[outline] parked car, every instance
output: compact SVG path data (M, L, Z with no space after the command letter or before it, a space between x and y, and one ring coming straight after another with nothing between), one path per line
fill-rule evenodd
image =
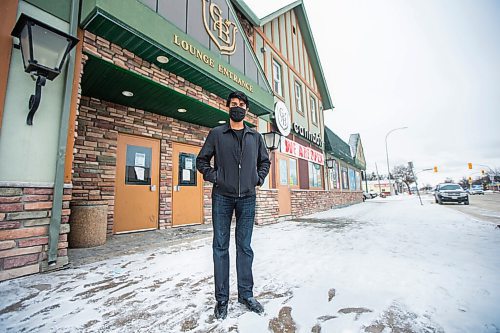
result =
M370 198L374 198L378 196L378 193L372 190L373 191L369 191L368 194L372 197Z
M459 184L449 183L438 184L435 190L435 202L441 204L444 202L451 202L464 203L465 205L469 205L469 195Z
M482 185L472 185L471 189L469 191L470 194L473 195L477 194L480 195L484 195L484 191Z

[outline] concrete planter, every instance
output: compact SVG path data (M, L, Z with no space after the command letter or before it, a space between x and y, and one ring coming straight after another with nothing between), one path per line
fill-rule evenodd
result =
M107 216L108 206L106 203L98 202L76 202L71 205L69 244L70 248L83 248L99 246L105 244L106 240L107 222Z

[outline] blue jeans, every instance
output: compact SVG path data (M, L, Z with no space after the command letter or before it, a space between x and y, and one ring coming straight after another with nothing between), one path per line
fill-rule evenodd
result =
M254 255L251 246L251 241L254 222L256 199L255 195L238 198L235 198L221 195L213 193L212 198L213 240L213 254L215 286L215 296L217 301L228 301L229 297L229 252L230 230L231 220L234 212L236 216L235 240L236 244L236 260L238 293L239 297L246 298L253 297L253 285L252 264Z

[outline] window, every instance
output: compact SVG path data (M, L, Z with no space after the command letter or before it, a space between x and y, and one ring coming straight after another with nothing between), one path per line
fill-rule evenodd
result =
M312 187L320 188L322 187L322 183L321 166L318 164L314 164L316 163L309 162L309 186Z
M349 188L348 177L348 172L346 167L341 167L341 171L342 185L342 189L347 189Z
M295 87L294 85L295 95L295 103L297 112L303 114L303 106L302 91L302 87L296 80L295 83Z
M317 124L317 111L316 102L315 98L311 96L310 98L311 110L311 118L313 123L316 124Z
M281 66L277 61L273 59L273 88L276 93L281 96L283 96L282 85L282 70Z
M298 186L297 166L297 161L294 159L290 159L289 162L290 173L289 180L289 185L296 186Z
M444 185L439 187L439 190L463 190L459 185L451 184L449 185Z
M280 185L288 185L288 178L287 180L288 174L288 170L287 161L283 159L279 159L280 180Z
M334 160L333 163L333 168L329 169L328 170L330 185L330 189L335 189L339 188L338 177L338 165L336 160Z
M352 190L356 190L356 182L355 171L353 169L349 168L348 170L349 182L349 189Z
M152 149L149 147L136 146L132 145L127 145L126 156L126 161L125 184L130 185L151 185L151 178L150 173L152 154Z

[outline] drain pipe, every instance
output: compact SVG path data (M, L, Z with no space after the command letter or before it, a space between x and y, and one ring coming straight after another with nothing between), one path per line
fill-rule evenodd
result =
M50 223L49 228L49 240L48 263L49 267L57 266L58 246L62 213L62 206L64 190L65 158L66 154L68 131L69 121L71 106L72 89L74 77L76 48L73 48L69 55L64 94L64 99L60 125L56 166L53 198ZM70 35L77 36L79 5L80 0L71 0Z

